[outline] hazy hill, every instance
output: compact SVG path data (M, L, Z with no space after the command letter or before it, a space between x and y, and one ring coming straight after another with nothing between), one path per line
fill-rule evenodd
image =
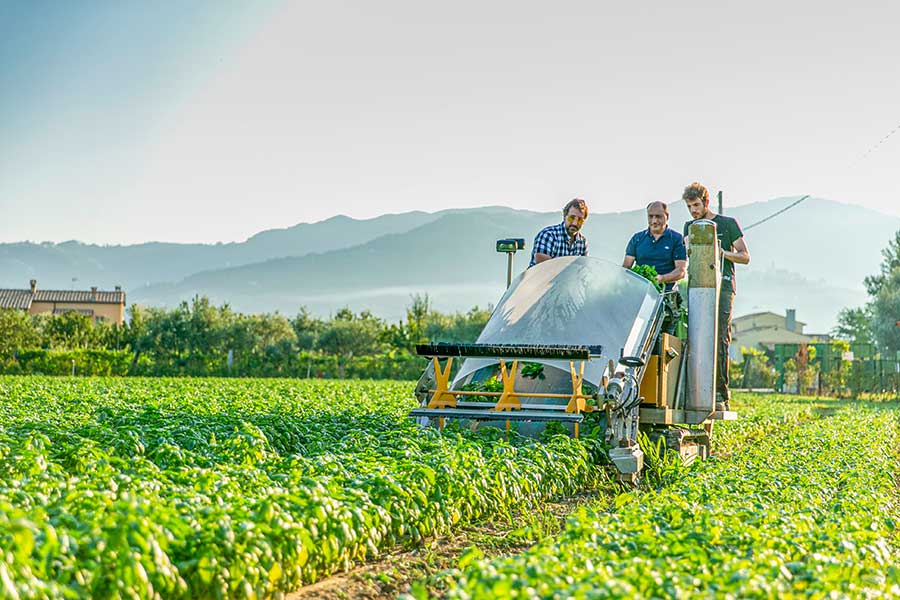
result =
M199 293L248 311L277 310L293 314L301 304L325 314L345 305L358 310L366 307L392 320L401 317L412 293L428 292L440 309L459 310L496 301L501 292L505 276L505 258L494 253L494 240L507 236L526 237L528 249L516 258L517 271L526 267L534 233L543 226L557 221L559 214L542 214L503 208L485 208L437 213L432 220L403 232L387 234L353 247L197 273L173 285L153 285L132 290L131 299L152 304L171 304ZM781 215L745 232L754 259L749 267L739 267L737 314L763 309L782 313L786 307L798 308L798 317L808 323L808 330L828 331L839 308L865 301L861 279L878 268L881 249L900 226L900 220L854 206L812 198ZM593 255L619 262L629 235L645 226L643 210L603 214L596 207L585 228ZM725 211L747 227L786 206L797 198L783 198ZM682 202L671 206L671 224L680 230L688 215Z
M324 252L361 244L386 234L407 231L436 219L440 215L418 212L384 215L370 220L356 220L342 215L312 224L302 223L289 228L263 231L240 243L216 244L183 244L152 242L135 245L119 245L103 246L70 241L57 244L24 242L0 244L0 287L27 287L29 279L36 278L43 288L70 288L74 277L76 288L97 285L106 289L120 284L126 289L158 283L179 281L196 272L259 262L278 257L299 256L312 252Z
M526 237L527 248L515 258L517 271L526 267L534 234L542 227L559 221L560 213L538 213L499 207L455 209L433 213L413 212L360 220L339 216L321 222L262 232L243 242L216 245L151 243L128 246L97 246L77 242L0 244L0 287L25 287L32 277L43 287L76 287L123 285L131 302L171 305L200 293L250 312L277 310L294 314L302 304L323 315L347 305L356 310L368 308L389 319L401 318L412 293L428 292L441 310L460 310L495 302L505 283L506 258L494 253L494 240L503 237ZM811 330L829 330L840 307L864 302L862 277L877 270L881 250L900 226L900 219L851 205L813 198L758 226L750 226L789 205L796 196L725 209L743 225L753 259L750 267L739 267L736 313L794 307ZM585 228L593 255L619 262L630 234L646 226L643 209L607 214L596 201ZM672 204L670 224L680 231L689 214L682 202Z

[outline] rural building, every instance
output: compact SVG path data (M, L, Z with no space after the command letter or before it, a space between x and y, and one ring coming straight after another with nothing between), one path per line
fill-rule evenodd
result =
M754 313L734 318L732 322L732 342L730 348L731 360L742 360L741 347L774 350L775 344L792 344L809 343L814 340L823 341L829 340L830 336L826 334L810 334L804 333L805 323L796 319L796 309L787 309L785 315L780 315L770 311Z
M30 280L30 289L0 289L0 309L17 309L27 311L30 315L43 314L59 314L75 312L91 317L94 322L106 322L122 325L124 321L126 296L120 287L116 286L114 291L102 291L93 286L89 291L69 290L44 290L38 289L36 280Z

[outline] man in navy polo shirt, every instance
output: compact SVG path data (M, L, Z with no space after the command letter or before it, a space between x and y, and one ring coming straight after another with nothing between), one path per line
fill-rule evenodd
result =
M669 215L667 204L663 202L652 202L647 207L648 228L634 234L627 245L623 267L630 269L634 264L653 266L658 273L656 282L665 284L665 290L670 291L675 287L676 282L684 278L686 271L687 258L683 235L667 227Z
M685 277L687 260L683 235L669 228L667 224L669 215L667 203L661 202L651 202L647 207L648 228L634 234L627 245L623 267L630 269L634 264L653 266L657 272L656 281L665 285L666 296L665 301L665 314L662 327L664 332L674 334L680 313L680 296L674 289L677 282Z

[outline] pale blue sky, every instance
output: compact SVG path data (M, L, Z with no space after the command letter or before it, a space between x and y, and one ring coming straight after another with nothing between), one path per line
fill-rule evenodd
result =
M618 2L265 2L5 2L0 5L0 241L77 239L105 243L241 240L260 230L344 214L365 218L388 212L493 204L554 211L573 195L587 197L595 212L631 209L654 199L674 199L685 184L697 179L724 191L732 205L805 192L900 215L900 133L863 158L863 154L900 123L900 36L896 32L900 10L893 3L739 2L628 3Z

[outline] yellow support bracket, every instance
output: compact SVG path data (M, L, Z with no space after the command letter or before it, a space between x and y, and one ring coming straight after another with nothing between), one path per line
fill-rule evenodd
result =
M514 389L515 378L518 366L518 361L514 360L509 371L507 370L506 363L500 358L501 375L503 386L503 391L498 401L493 410L500 411L521 410L521 404L520 400Z
M449 391L449 379L453 361L453 357L448 357L444 369L441 369L438 359L432 357L435 374L435 391L426 407L430 409L453 408L457 407L457 401L456 396Z
M586 400L583 394L583 386L585 362L581 361L579 373L576 375L574 361L570 361L570 370L572 385L572 395L566 408L566 412L578 414L591 412L595 409L587 405ZM578 439L580 431L579 423L574 423L574 435Z
M586 398L583 393L583 386L585 363L581 361L579 374L576 373L573 361L570 361L570 369L572 385L572 394L566 409L566 413L573 413L592 412L594 409L586 404Z

